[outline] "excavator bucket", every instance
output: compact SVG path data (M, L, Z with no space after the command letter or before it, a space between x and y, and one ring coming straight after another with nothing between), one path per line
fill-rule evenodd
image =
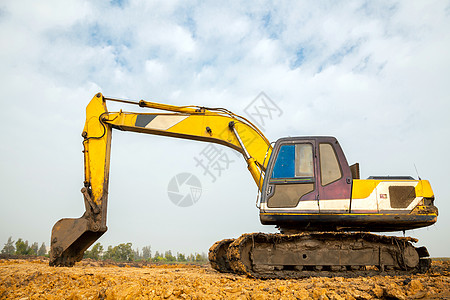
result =
M73 266L76 262L81 260L85 251L98 239L107 231L106 225L104 228L96 228L96 226L90 226L90 218L86 214L79 218L65 218L60 220L53 226L51 238L50 260L49 265L52 266Z

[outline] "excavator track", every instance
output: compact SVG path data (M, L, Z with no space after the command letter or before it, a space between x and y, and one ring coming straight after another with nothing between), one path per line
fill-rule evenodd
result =
M212 246L210 247L209 251L209 255L208 255L211 266L216 270L223 273L233 273L233 270L230 265L227 255L227 251L231 243L235 241L235 239L223 239L225 240L218 241Z
M351 233L329 232L312 232L295 234L271 234L259 233L245 234L235 240L225 240L215 243L210 250L211 264L216 270L246 275L254 278L271 279L299 278L313 276L362 276L381 274L404 274L428 271L431 263L428 252L425 247L416 248L411 244L418 240L408 237L400 237L384 236L363 232ZM225 248L227 248L226 253L226 258L224 258Z

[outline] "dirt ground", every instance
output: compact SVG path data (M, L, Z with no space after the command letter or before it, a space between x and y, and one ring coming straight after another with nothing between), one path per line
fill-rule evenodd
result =
M119 265L100 263L92 261L83 261L70 268L56 268L48 266L48 261L41 258L32 260L14 259L0 259L0 299L171 299L378 299L450 299L450 262L434 261L431 270L426 274L417 275L360 277L352 278L335 277L331 278L316 277L294 280L257 280L241 276L219 273L207 266L183 265Z

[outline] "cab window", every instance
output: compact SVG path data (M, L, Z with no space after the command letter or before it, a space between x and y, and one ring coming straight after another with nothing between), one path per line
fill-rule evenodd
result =
M312 144L304 143L305 144L285 145L281 146L274 166L272 174L272 178L291 178L314 177L313 150Z
M319 146L320 165L321 181L322 186L327 185L341 178L342 174L336 154L331 144L321 143Z

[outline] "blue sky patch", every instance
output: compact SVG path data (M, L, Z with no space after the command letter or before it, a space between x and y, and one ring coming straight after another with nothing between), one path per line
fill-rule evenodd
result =
M318 69L318 73L322 72L326 67L330 65L334 65L338 64L342 61L344 57L353 53L359 46L360 42L359 41L351 44L347 44L343 46L336 51L330 56L320 65Z
M195 19L194 13L192 9L191 8L187 8L183 10L178 10L175 14L176 19L179 20L178 24L187 29L191 34L193 38L196 38L197 29L197 25Z
M128 1L126 0L111 0L110 2L112 6L117 6L121 8L122 8L126 5Z
M305 50L304 48L300 48L295 54L295 58L291 64L291 69L293 69L297 68L302 65L305 59Z
M265 31L271 39L279 39L281 34L282 34L283 28L282 24L278 23L274 20L273 15L270 11L268 13L262 16L261 20L263 27Z

